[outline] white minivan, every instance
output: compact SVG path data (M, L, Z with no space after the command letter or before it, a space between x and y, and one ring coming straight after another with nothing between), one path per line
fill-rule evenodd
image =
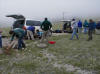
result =
M26 19L23 15L19 14L13 14L11 15L6 15L6 17L11 17L17 20L14 21L12 28L14 28L12 29L17 28L24 26L22 25L23 26L19 25L24 23L24 25L26 28L30 26L34 26L35 28L35 33L36 31L37 30L42 31L40 24L41 26L41 22L39 21L34 20L30 20ZM49 34L50 36L52 33L52 27Z
M30 26L34 26L35 28L35 32L37 30L42 31L41 26L40 28L41 22L40 21L32 20L27 20L26 18L25 22L25 26L26 28Z
M27 20L23 15L19 14L13 14L11 15L6 15L6 17L11 17L15 19L15 20L12 27L15 28L17 28L21 26L20 24L24 23L22 26L24 25L27 29L28 26L34 26L36 31L37 29L39 29L37 30L42 31L40 27L41 23L40 21L32 20Z
M38 30L42 32L41 25L40 27L41 23L40 21L31 20L27 20L26 18L25 23L25 27L27 28L29 26L34 26L35 28L35 33L36 31L37 30ZM52 34L52 27L48 35L51 36Z

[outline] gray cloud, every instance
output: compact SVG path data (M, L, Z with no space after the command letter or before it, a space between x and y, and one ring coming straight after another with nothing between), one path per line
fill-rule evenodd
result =
M100 4L100 0L0 0L0 15L1 13L0 18L1 16L0 20L4 20L3 19L7 20L9 19L5 17L5 15L10 14L22 14L27 18L39 20L43 20L44 17L48 17L52 19L53 18L62 18L62 13L64 12L65 17L76 16L88 17L89 16L100 16L99 13L100 15L100 10L99 6Z

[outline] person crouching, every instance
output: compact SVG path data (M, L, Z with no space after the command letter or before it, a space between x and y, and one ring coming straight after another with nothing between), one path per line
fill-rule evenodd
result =
M42 37L43 32L42 32L37 29L36 32L36 34L37 38L41 39Z
M27 29L27 34L28 40L32 39L33 41L34 39L35 27L33 26L29 26Z
M11 43L13 41L15 36L17 36L18 40L18 50L22 50L20 49L25 48L25 43L23 42L23 38L25 34L25 31L22 29L20 28L16 28L14 29L9 32L12 36L11 39Z

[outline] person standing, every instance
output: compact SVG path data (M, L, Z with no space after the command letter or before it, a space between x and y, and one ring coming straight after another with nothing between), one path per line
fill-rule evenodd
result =
M85 20L83 25L84 29L84 33L85 35L88 31L88 28L89 24L87 20Z
M67 28L67 23L68 25L67 21L65 24L64 22L63 28L63 32L65 32Z
M96 30L96 34L100 34L100 21L98 21L96 27L95 32Z
M18 49L21 50L23 48L25 48L25 43L23 42L23 38L25 34L25 31L23 29L19 28L16 28L12 30L8 33L12 34L11 41L12 42L13 41L15 36L18 38Z
M98 21L96 27L96 29L100 29L100 21Z
M35 28L34 26L29 26L27 29L27 36L30 41L30 39L34 40Z
M94 26L93 33L95 34L96 25L97 25L95 21L92 22L94 22Z
M1 35L2 31L0 29L0 48L2 48L2 33Z
M42 43L44 39L45 41L45 39L48 40L47 37L49 33L52 26L51 22L47 20L49 19L48 18L44 18L46 19L42 22L41 27L42 31L43 29L43 33L41 41Z
M95 23L91 18L89 21L89 25L88 36L89 36L88 41L92 40L93 39L92 35L95 28L94 29Z
M82 21L80 19L78 22L78 33L81 34L82 30Z
M75 18L74 20L73 18L71 26L73 31L72 36L70 40L73 40L74 34L78 40L79 38L77 32L78 25L76 21L75 22Z

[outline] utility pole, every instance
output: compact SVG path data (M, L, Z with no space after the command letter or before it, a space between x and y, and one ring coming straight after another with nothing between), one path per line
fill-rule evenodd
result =
M63 21L65 19L64 15L64 11L62 14L63 16Z

